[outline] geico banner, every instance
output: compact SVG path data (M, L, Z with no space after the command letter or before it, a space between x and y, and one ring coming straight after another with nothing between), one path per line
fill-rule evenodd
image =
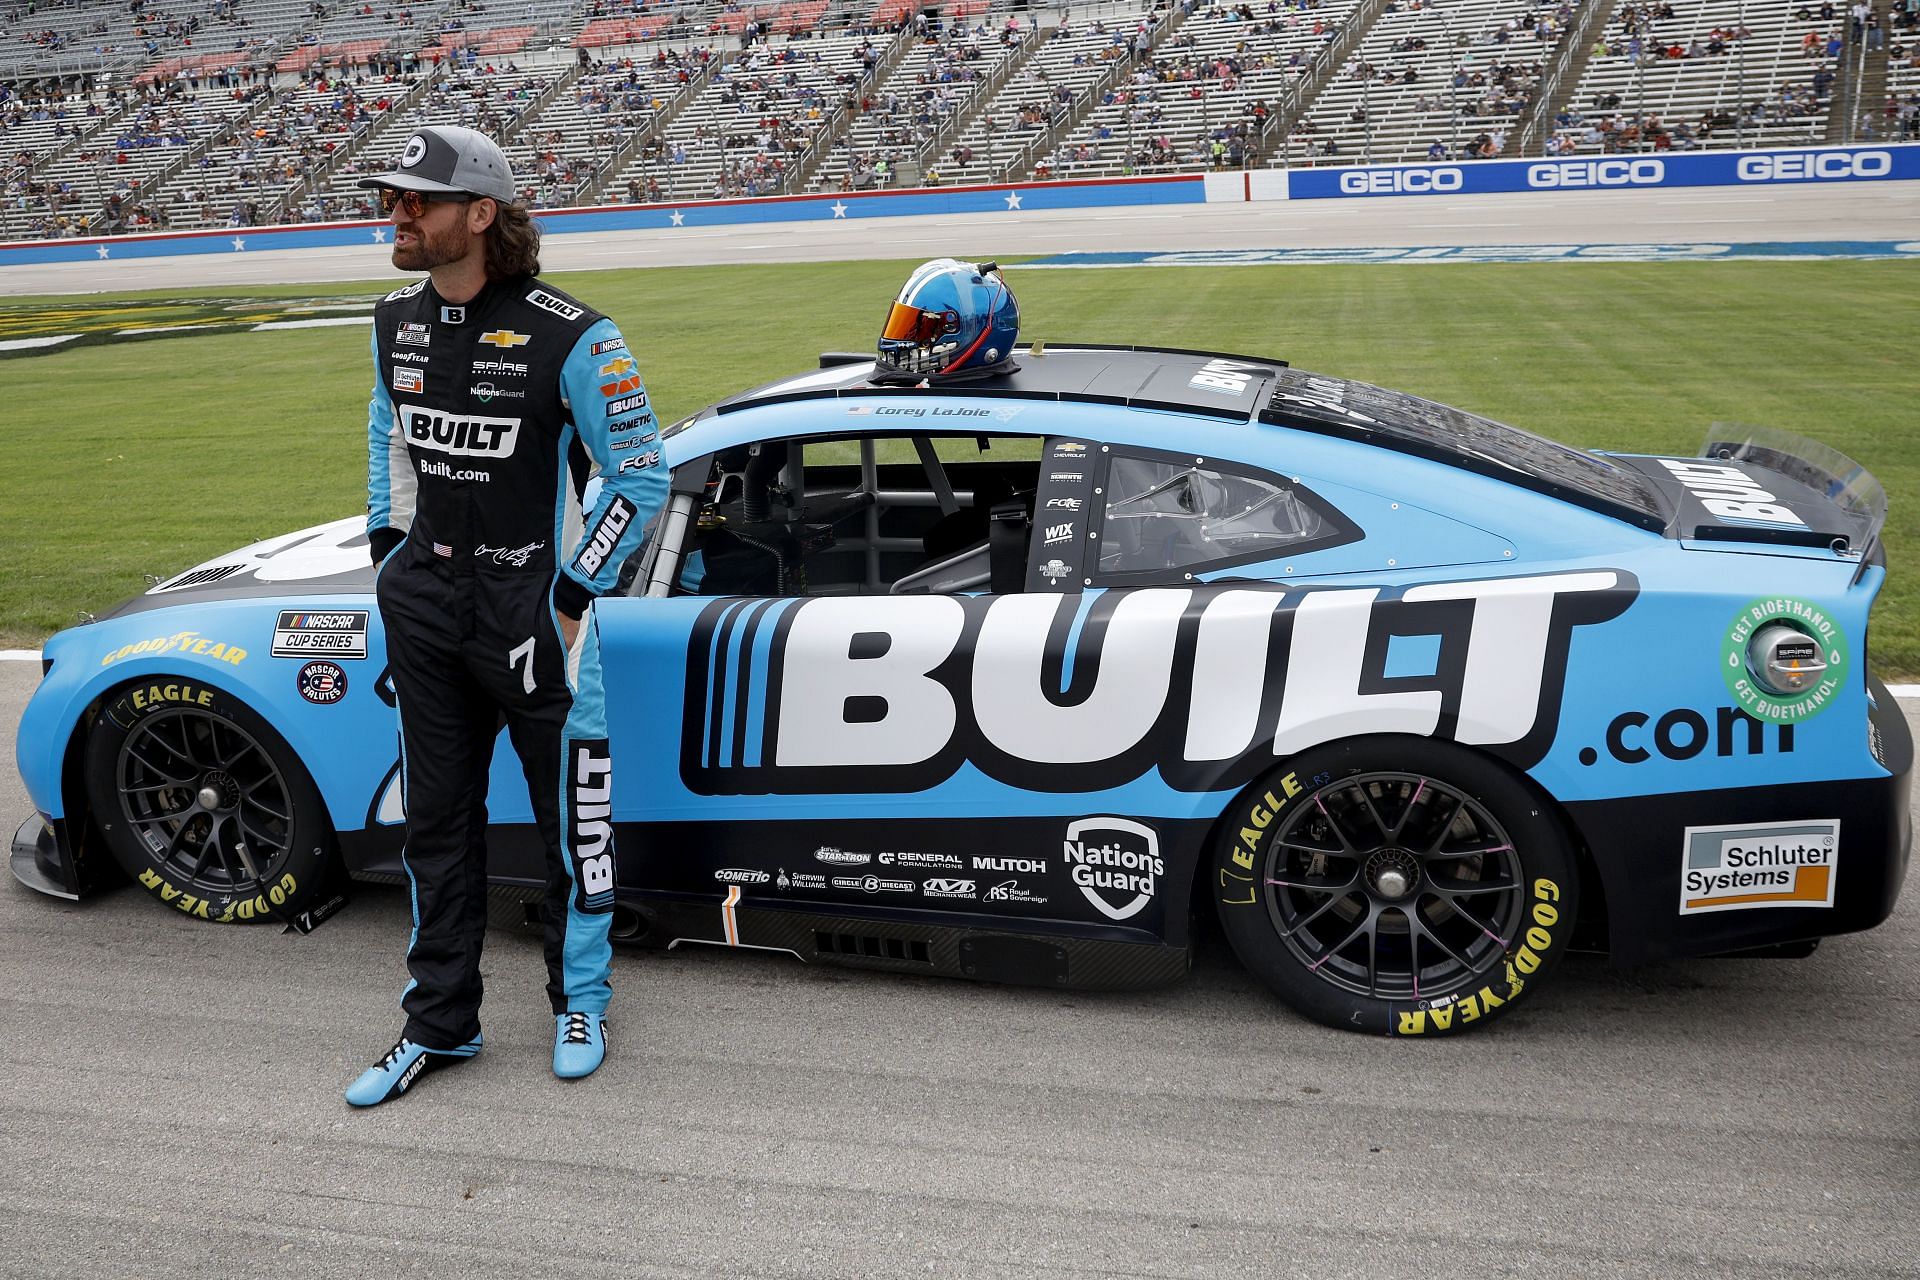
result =
M1744 152L1696 152L1543 159L1291 169L1288 173L1288 199L1465 194L1604 188L1610 189L1920 179L1920 145L1877 146L1830 147Z

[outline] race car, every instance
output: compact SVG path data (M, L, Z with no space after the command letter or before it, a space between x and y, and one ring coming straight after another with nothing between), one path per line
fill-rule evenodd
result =
M1534 991L1572 945L1604 948L1623 966L1664 957L1800 948L1886 919L1907 869L1912 742L1897 705L1867 668L1867 616L1885 575L1881 487L1862 468L1816 443L1767 431L1727 433L1691 459L1590 453L1420 398L1243 354L1035 342L993 377L939 386L876 379L873 357L848 355L709 407L662 434L672 493L615 593L597 604L615 768L609 813L617 851L615 938L761 949L828 964L1085 989L1168 983L1188 972L1197 911L1214 911L1240 960L1286 1003L1326 1025L1391 1035L1447 1035L1494 1020ZM129 877L173 909L205 922L313 921L339 903L346 880L405 880L397 724L359 517L269 540L196 567L52 640L18 736L19 767L36 809L13 843L12 870L30 887L72 899ZM536 900L545 862L516 759L502 740L489 795L490 876L500 899Z

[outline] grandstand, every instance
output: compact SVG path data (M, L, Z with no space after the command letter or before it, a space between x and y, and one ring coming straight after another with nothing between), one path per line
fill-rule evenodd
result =
M59 0L0 0L0 237L44 237L373 217L360 177L388 167L407 131L430 120L489 130L510 154L529 205L686 200L900 185L1499 155L1523 120L1549 126L1528 142L1554 154L1920 135L1920 0L1873 0L1873 35L1851 44L1842 0L1181 0L1091 0L1095 7L998 9L985 0Z
M1920 141L1920 0L1894 0L1888 11L1888 24L1886 58L1885 104L1881 116L1879 138L1906 141Z
M918 20L900 58L883 71L876 82L847 95L850 123L816 174L812 186L858 191L892 184L904 172L920 177L939 162L933 150L1030 50L1037 32L1032 24L991 26L970 14L962 17L957 11L970 8L979 0L962 0L949 20L936 23Z
M1343 63L1293 131L1298 150L1318 162L1337 160L1379 163L1425 159L1493 158L1504 151L1509 134L1531 109L1546 63L1576 23L1579 0L1550 4L1511 0L1394 0L1385 6L1354 52Z
M1791 3L1748 4L1741 0L1630 0L1611 14L1566 108L1558 114L1550 150L1568 154L1675 148L1796 145L1824 140L1829 102L1846 36L1844 6Z
M1057 175L1082 177L1256 166L1315 54L1334 40L1353 11L1353 0L1291 0L1276 13L1255 12L1249 3L1194 11L1156 51L1151 63L1138 64L1054 153L1053 170Z
M868 34L863 26L848 34L788 38L777 43L760 43L715 60L703 84L673 117L671 133L641 147L615 175L610 187L621 192L636 183L655 199L674 200L758 196L793 190L845 109L845 99L870 81L873 70L906 37L901 33Z
M1168 22L1164 8L1110 22L1102 18L1083 23L1063 20L1035 45L1030 55L942 148L938 168L943 179L966 182L1018 179L1044 172L1056 136L1124 74L1136 57L1145 58Z

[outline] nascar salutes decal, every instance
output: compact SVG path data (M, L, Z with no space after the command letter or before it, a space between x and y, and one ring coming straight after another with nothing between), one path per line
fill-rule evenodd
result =
M1243 783L1273 759L1325 741L1359 734L1406 733L1486 746L1523 769L1540 760L1556 732L1571 631L1619 615L1638 589L1623 570L1594 571L1421 584L1389 597L1378 589L1287 589L1248 585L1117 590L1077 596L819 598L765 602L716 601L704 610L690 639L685 708L681 771L692 791L711 794L915 791L939 785L966 764L1022 790L1079 791L1123 785L1156 767L1172 787L1203 791ZM1434 636L1439 654L1430 675L1386 675L1389 640L1395 636Z
M1776 907L1831 907L1834 902L1840 822L1836 819L1778 823L1692 827L1685 829L1679 911L1681 915Z
M306 664L297 675L297 687L300 695L309 702L319 705L330 705L341 700L347 692L348 683L345 671L332 661L318 660Z

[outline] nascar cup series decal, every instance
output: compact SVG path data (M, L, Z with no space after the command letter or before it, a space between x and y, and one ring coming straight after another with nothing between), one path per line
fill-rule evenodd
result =
M1837 621L1821 607L1789 596L1755 600L1737 614L1723 640L1720 671L1738 706L1757 719L1784 724L1804 720L1824 709L1848 679L1849 661L1845 636ZM1749 648L1753 638L1771 624L1783 624L1807 637L1809 658L1825 663L1824 670L1801 692L1781 694L1759 686L1749 669Z
M1773 907L1831 907L1834 901L1840 821L1832 819L1781 823L1691 827L1685 829L1679 913L1683 915Z

